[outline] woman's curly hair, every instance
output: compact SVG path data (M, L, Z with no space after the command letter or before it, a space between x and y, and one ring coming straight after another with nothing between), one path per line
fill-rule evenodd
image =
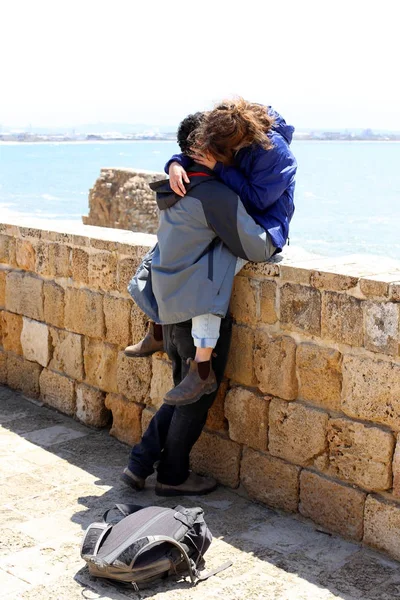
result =
M224 101L215 106L213 110L207 112L192 136L196 151L206 154L210 154L217 160L225 164L232 164L234 154L238 147L250 146L256 144L268 150L272 147L272 143L267 134L273 126L275 120L267 113L267 107L259 104L248 102L240 97L235 99Z

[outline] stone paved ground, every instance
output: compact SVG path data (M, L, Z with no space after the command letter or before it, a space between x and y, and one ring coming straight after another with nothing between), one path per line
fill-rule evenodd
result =
M15 600L53 599L58 600L152 598L159 600L208 600L220 598L227 600L326 600L335 599L392 600L400 597L400 569L398 564L375 552L317 530L313 525L296 517L280 513L249 501L242 493L220 488L207 497L164 500L154 496L154 481L150 481L145 492L135 495L119 483L119 474L127 459L128 448L114 439L105 431L93 431L54 411L26 400L21 395L0 386L1 518L0 555L0 597ZM185 581L164 583L150 590L136 593L90 577L79 555L82 532L90 522L98 519L106 509L118 501L173 506L178 503L204 506L207 520L215 537L207 556L207 568L215 567L229 558L235 563L231 568L193 588Z

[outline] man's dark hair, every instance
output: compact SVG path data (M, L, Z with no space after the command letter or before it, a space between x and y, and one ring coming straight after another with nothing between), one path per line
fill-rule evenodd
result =
M194 136L192 135L203 120L206 113L201 112L197 112L189 115L184 119L183 119L178 128L177 135L177 141L180 147L182 153L189 154L194 141Z

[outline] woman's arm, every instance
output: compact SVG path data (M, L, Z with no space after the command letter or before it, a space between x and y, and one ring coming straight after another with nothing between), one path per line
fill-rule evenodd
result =
M185 170L193 163L192 159L188 156L182 153L178 154L176 154L171 157L165 165L164 170L166 174L169 174L169 170L172 163L175 162L179 163Z

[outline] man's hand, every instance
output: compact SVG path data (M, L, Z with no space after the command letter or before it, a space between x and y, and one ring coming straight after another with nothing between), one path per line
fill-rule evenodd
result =
M182 197L186 194L186 190L183 182L190 183L190 181L185 170L178 162L175 161L170 164L169 170L169 180L171 188L176 194Z
M213 170L215 166L217 161L215 159L211 154L207 154L205 155L194 152L194 153L189 156L195 161L195 162L207 167L212 170Z

